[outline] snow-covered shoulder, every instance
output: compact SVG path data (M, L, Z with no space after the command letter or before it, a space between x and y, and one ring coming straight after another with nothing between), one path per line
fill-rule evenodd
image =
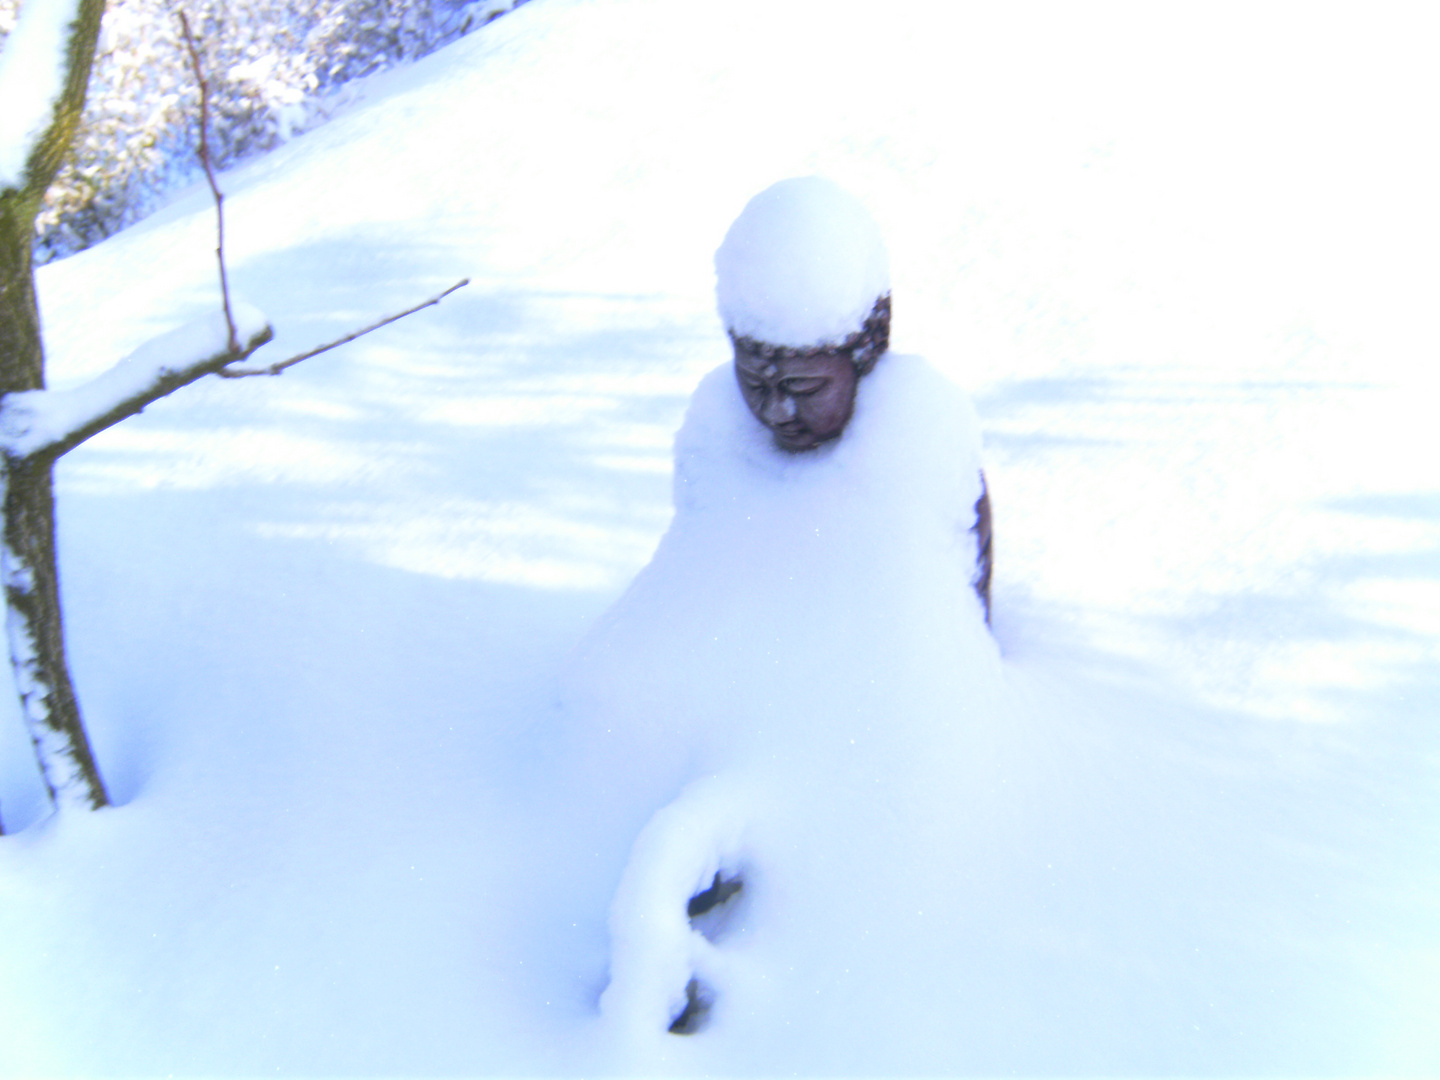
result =
M751 416L738 389L732 365L725 364L709 373L697 388L675 442L675 504L678 520L711 504L710 488L727 493L720 498L731 501L767 492L805 499L804 492L840 483L848 498L875 499L874 510L942 512L968 498L967 513L979 496L980 428L973 405L960 387L920 356L888 353L859 387L853 418L841 437L814 450L794 454L776 447L770 433ZM830 501L839 493L819 497Z
M615 765L666 791L690 779L692 767L720 768L758 756L813 756L814 747L883 726L918 730L955 714L998 670L998 654L973 589L975 504L980 492L978 423L967 395L918 356L886 356L862 384L852 424L836 442L797 455L779 449L746 408L728 365L708 374L696 391L676 441L675 515L652 560L580 646L572 687L577 716L617 755Z

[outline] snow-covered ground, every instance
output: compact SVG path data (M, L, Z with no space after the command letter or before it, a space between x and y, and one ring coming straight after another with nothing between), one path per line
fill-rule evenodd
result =
M444 304L272 379L197 383L64 458L58 476L61 563L74 672L116 810L50 820L13 703L1 718L0 1073L1344 1073L1435 1074L1440 1064L1440 437L1435 297L1440 294L1435 25L1405 7L1325 14L1307 7L535 3L371 87L355 110L226 177L232 281L278 331L256 360L279 359L470 277ZM870 205L892 249L896 351L924 353L974 397L996 521L998 670L958 735L895 722L853 768L817 741L815 761L723 775L667 745L601 752L565 688L575 645L649 558L670 517L671 443L692 390L729 352L714 309L712 253L745 200L780 177L828 174ZM134 229L40 273L52 386L74 385L216 303L209 196L198 188ZM709 1028L682 1038L612 1006L610 910L618 890L616 969L673 979L675 926L633 948L646 880L677 876L673 837L692 827L749 872L743 931L703 953L721 990Z

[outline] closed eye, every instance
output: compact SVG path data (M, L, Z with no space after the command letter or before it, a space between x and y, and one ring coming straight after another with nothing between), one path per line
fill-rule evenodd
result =
M791 396L806 396L817 392L827 384L828 380L822 377L794 377L785 379L781 384L782 390Z

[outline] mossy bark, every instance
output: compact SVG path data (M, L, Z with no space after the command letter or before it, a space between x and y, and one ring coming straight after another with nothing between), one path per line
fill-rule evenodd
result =
M66 662L54 542L53 453L5 460L4 543L3 575L7 606L7 634L23 712L49 788L58 805L103 806L109 802L84 729ZM81 118L105 0L80 0L67 44L65 84L48 127L30 150L22 186L0 190L0 395L44 388L44 349L33 272L34 221L43 197L70 149Z
M11 188L0 192L0 394L44 387L43 352L38 307L34 285L32 253L35 218L38 202L27 199L23 191Z

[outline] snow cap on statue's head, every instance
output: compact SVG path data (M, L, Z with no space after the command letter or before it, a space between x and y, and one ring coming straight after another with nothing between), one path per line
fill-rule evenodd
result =
M888 255L877 223L859 200L834 183L818 176L782 180L752 198L732 225L715 256L719 315L732 336L789 348L836 347L863 329L878 300L890 292Z

